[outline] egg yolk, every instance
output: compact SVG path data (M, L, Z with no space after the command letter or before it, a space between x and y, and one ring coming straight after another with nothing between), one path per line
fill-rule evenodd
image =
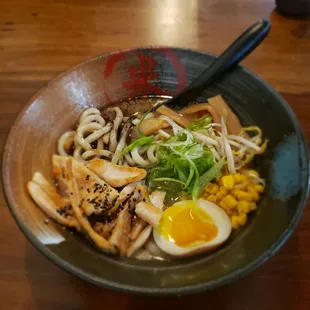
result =
M172 206L164 211L159 227L159 232L167 239L182 247L187 247L200 244L214 239L218 233L218 229L209 215L202 209L197 206L192 202L187 201L186 203Z

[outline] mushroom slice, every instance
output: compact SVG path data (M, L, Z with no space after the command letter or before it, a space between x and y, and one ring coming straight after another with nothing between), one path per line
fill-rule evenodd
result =
M232 134L239 135L241 131L242 127L242 126L239 119L238 118L225 101L222 96L218 95L216 96L208 99L210 106L214 108L220 116L228 117L226 119L226 125L229 133Z
M70 157L67 162L65 174L66 176L66 183L70 192L70 199L73 211L76 218L86 233L97 247L102 250L110 252L115 253L116 251L115 247L107 240L103 237L98 234L92 227L88 220L85 212L81 206L84 198L81 198L79 185L73 173L74 167L74 161Z
M121 255L125 255L128 249L130 244L130 240L129 236L131 228L132 217L131 213L129 209L129 205L127 202L125 206L119 213L117 219L116 224L112 232L112 234L109 240L109 242L116 246L119 250Z
M208 113L211 115L213 122L220 122L220 116L215 108L208 103L200 103L198 104L192 104L185 108L179 111L179 112L183 114L189 119L192 121L203 116L203 115Z
M94 213L97 214L108 211L113 207L117 199L119 194L117 190L116 190L99 177L82 163L79 162L72 158L72 173L77 183L78 188L81 199L82 200L81 205L87 216L88 216Z
M53 219L60 224L69 227L74 227L78 230L80 229L80 225L74 217L72 212L72 208L69 201L59 195L56 190L41 174L37 172L33 177L33 181L29 181L27 184L27 188L31 197L41 209L44 212Z
M174 110L171 109L166 106L163 105L157 109L157 112L162 115L169 117L179 125L185 128L189 126L191 122L185 117Z
M141 136L142 135L138 132L140 131L145 135L147 136L156 131L162 129L166 128L170 126L170 124L164 120L163 120L156 118L149 118L141 121L141 122L138 130L138 126L136 126L134 127L131 133L132 137L136 138L140 138Z
M145 244L149 237L152 231L152 226L150 225L148 225L139 235L137 239L131 244L127 251L127 252L126 256L129 257L131 256L139 249Z
M90 169L109 184L114 187L122 187L127 185L130 183L135 182L141 180L146 176L147 172L143 169L125 166L119 166L105 161L101 159L93 159L86 165Z
M164 206L164 202L166 194L166 192L155 190L157 191L153 191L149 196L150 202L156 207L162 210L163 210Z
M162 216L163 211L153 205L152 203L143 201L141 202L140 202L136 205L135 210L136 213L140 218L154 227L157 227Z

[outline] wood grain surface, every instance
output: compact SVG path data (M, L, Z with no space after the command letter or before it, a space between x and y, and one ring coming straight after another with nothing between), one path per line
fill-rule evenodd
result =
M310 19L290 19L277 14L273 0L119 0L0 0L0 146L2 150L6 136L15 118L31 96L59 73L89 58L104 52L145 45L170 45L204 50L218 54L245 28L260 18L269 18L272 23L272 30L265 42L243 63L249 68L259 74L285 97L299 118L309 143L310 136ZM194 296L160 298L131 296L97 288L63 271L45 258L27 241L13 220L1 191L0 196L0 309L75 309L192 309L196 308L241 309L310 309L310 211L307 207L302 219L293 235L280 251L263 266L243 279L213 291Z

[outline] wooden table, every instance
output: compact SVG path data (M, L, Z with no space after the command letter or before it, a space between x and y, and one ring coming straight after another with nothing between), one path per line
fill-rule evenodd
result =
M260 75L286 98L299 118L307 137L310 142L310 20L290 19L280 16L274 9L274 0L251 1L245 0L87 0L0 0L0 144L2 149L6 135L16 116L33 94L62 71L100 53L144 45L170 45L205 50L218 54L245 28L262 17L269 18L272 23L272 30L266 41L243 64ZM63 271L45 258L30 244L19 230L8 209L1 192L0 203L0 309L75 309L192 309L196 308L233 309L283 309L310 309L310 208L306 210L297 230L281 250L263 266L245 278L227 286L195 296L156 298L131 296L97 288Z

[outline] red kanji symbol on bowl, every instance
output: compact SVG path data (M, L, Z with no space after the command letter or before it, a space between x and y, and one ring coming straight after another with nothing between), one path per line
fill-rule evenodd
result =
M159 72L151 71L157 66L157 61L153 57L145 55L141 53L138 53L137 56L139 60L139 65L136 67L129 68L129 72L132 80L122 83L122 87L130 90L129 97L134 97L138 95L142 95L143 96L149 94L147 93L152 93L158 95L164 95L165 91L153 84L151 81L157 79L159 75Z

